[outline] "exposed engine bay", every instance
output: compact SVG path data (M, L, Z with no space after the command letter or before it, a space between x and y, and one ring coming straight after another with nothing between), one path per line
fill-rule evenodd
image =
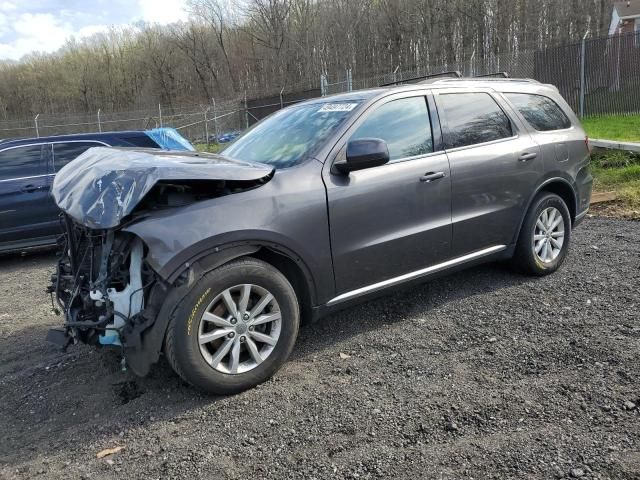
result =
M150 364L157 360L164 333L162 326L151 332L164 307L171 314L171 301L176 302L184 292L187 272L194 282L193 268L170 283L156 272L148 260L150 251L142 239L125 228L154 218L168 210L177 211L196 203L254 189L268 182L273 176L273 168L235 161L214 155L96 147L89 150L63 168L55 177L52 191L55 201L62 210L61 219L64 233L59 239L58 261L49 290L56 300L65 318L64 328L51 330L47 339L64 347L79 342L97 346L113 346L121 348L124 360L131 361L134 372L144 376ZM143 338L146 333L149 337L146 346Z
M141 240L133 235L113 230L96 231L77 224L64 214L65 233L60 240L60 255L50 289L55 296L64 314L66 343L79 342L95 345L123 345L126 340L125 330L129 332L134 330L135 325L145 321L140 315L145 305L145 294L157 279L155 273L144 262L144 247Z

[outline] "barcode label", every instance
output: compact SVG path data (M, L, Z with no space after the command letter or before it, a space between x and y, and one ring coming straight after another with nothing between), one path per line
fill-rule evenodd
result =
M348 112L353 110L358 104L356 103L335 103L331 104L329 103L323 105L319 112Z

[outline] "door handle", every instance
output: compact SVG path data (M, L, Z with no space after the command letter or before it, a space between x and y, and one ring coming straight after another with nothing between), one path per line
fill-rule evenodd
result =
M526 153L522 153L519 158L519 160L524 162L535 159L537 157L537 153L533 152L528 152Z
M428 172L420 178L420 181L423 182L428 183L445 177L445 173L443 172Z
M32 193L36 191L40 190L44 187L41 186L30 184L25 186L21 189L22 192L27 193Z

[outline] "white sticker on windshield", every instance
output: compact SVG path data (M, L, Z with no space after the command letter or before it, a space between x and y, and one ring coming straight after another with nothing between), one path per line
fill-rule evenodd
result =
M352 110L357 107L358 103L328 103L323 105L321 109L318 110L318 112L348 112Z

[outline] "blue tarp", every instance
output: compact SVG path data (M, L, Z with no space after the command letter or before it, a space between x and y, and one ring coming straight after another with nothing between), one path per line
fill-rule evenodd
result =
M183 150L191 151L195 150L193 146L173 128L164 127L160 128L156 128L151 130L147 130L144 132L163 148L164 150L185 151Z

